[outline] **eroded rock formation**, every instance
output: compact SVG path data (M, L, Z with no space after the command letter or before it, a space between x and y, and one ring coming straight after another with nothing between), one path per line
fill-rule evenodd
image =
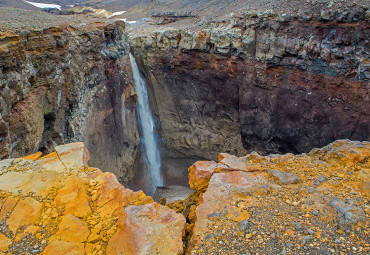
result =
M136 103L136 96L131 79L128 59L124 56L123 33L125 27L123 22L118 21L112 24L96 23L85 26L65 26L45 28L29 32L6 32L0 34L0 158L15 157L39 151L51 152L57 144L74 141L84 141L92 154L92 165L114 172L124 184L133 176L133 166L137 157L139 140L135 109Z
M354 7L352 12L336 11L313 13L305 20L303 11L291 17L281 13L268 12L246 12L221 21L202 24L197 27L163 26L137 28L127 31L133 47L152 88L163 140L165 150L164 155L170 158L179 157L190 157L215 158L216 151L225 151L242 156L245 150L263 153L299 153L306 152L315 147L321 147L337 139L370 140L369 91L369 20L365 16L367 9Z
M195 24L197 17L193 16L163 26L144 21L126 30L122 21L111 23L95 22L80 26L71 25L42 28L27 32L1 32L0 93L0 158L14 157L38 151L51 152L56 144L68 142L84 141L92 156L91 165L114 172L122 183L138 188L145 186L145 167L139 167L140 142L135 111L137 96L133 87L127 53L129 45L147 81L151 105L161 141L162 169L166 185L187 185L187 166L198 160L216 160L219 150L239 156L255 150L262 154L275 153L304 153L315 147L321 147L337 139L370 140L369 89L369 10L365 5L339 6L328 3L326 10L313 3L311 14L306 10L295 13L269 10L248 11L242 10L213 21L209 18Z

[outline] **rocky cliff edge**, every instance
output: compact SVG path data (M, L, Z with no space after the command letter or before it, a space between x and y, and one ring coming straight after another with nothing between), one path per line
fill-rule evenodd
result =
M99 169L87 167L89 154L83 143L73 143L56 147L54 152L43 157L38 153L27 157L0 161L1 174L0 181L0 222L0 253L9 254L136 254L146 254L158 252L162 254L182 254L183 250L182 238L186 219L181 215L166 207L156 203L142 192L134 192L123 187L112 173L103 173Z
M134 192L123 187L112 173L103 173L98 169L88 167L89 154L83 143L74 143L56 147L54 152L43 157L40 152L23 158L0 160L0 251L6 254L181 254L268 254L365 254L369 251L370 143L345 140L339 140L320 149L315 149L306 154L295 155L291 154L262 156L252 153L240 158L224 153L219 154L219 161L199 161L189 168L189 185L196 191L186 199L165 205L159 205L142 192Z

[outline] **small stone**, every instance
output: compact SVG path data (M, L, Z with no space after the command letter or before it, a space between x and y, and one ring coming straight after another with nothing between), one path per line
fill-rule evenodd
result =
M97 194L96 192L92 197L91 199L93 202L97 200L99 196L98 192Z
M301 223L297 222L291 222L291 223L297 232L298 231L304 231L305 229L305 228Z
M319 215L319 211L317 210L316 210L312 212L313 215L318 216Z
M308 244L313 241L313 237L311 236L304 236L301 242L303 246L304 245Z
M308 229L308 233L311 235L313 235L315 233L312 229Z
M248 239L252 238L253 235L251 233L247 233L249 234L246 234L246 239Z
M313 184L316 188L317 187L328 180L328 177L322 176L318 176L320 177L317 177Z
M275 170L274 170L270 172L272 173L271 174L283 184L283 185L294 184L298 183L300 180L297 176L292 173L287 172L283 172Z

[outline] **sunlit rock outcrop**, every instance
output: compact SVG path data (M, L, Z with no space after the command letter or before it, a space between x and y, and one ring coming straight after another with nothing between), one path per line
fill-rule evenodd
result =
M86 166L90 155L82 143L74 143L55 147L55 152L41 157L40 153L23 158L0 160L0 251L5 253L60 254L182 254L183 250L182 238L184 234L185 220L184 216L176 213L167 207L154 203L151 197L146 196L142 191L134 192L123 187L112 173L103 173L99 169Z
M370 181L369 161L370 157L370 143L340 140L320 149L315 149L306 154L294 155L293 154L261 156L255 153L239 158L226 154L220 154L220 163L210 162L198 162L189 168L190 181L197 192L198 199L190 198L184 201L185 205L183 211L190 221L189 237L188 254L208 254L212 253L233 254L270 254L307 252L311 254L327 251L345 254L353 250L363 254L369 251L368 241L370 212L366 201L369 199ZM182 202L174 202L173 207L179 210ZM239 162L228 167L221 162ZM222 164L222 171L217 171L216 166ZM207 171L207 178L200 174ZM203 183L195 186L194 183Z

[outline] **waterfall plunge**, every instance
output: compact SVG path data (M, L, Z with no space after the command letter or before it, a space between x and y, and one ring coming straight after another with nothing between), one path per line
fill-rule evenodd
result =
M154 128L155 128L154 121L152 117L152 113L150 109L149 102L148 94L146 84L143 78L142 78L135 59L131 53L129 55L133 73L133 79L136 90L138 94L138 101L137 106L139 122L141 128L142 138L145 150L145 157L148 168L150 184L150 191L152 196L158 186L163 186L163 181L160 169L161 167L161 162L159 148L155 137Z

